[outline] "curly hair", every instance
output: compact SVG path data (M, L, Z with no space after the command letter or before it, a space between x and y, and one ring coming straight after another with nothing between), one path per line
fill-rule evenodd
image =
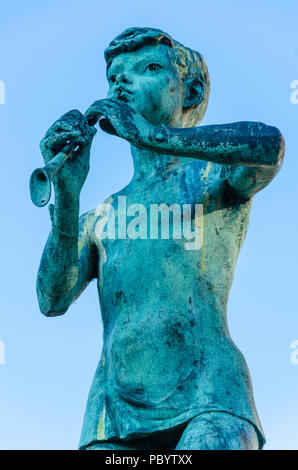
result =
M184 46L180 43L176 41L169 35L161 30L153 28L144 28L135 27L127 29L110 42L104 53L105 59L107 63L107 70L108 70L114 58L118 55L124 52L130 52L138 49L143 46L157 43L166 45L174 50L176 58L176 65L182 81L191 80L200 82L203 90L201 102L197 105L191 106L187 109L187 126L192 127L199 123L202 119L207 108L210 89L210 80L207 65L202 55L198 52Z

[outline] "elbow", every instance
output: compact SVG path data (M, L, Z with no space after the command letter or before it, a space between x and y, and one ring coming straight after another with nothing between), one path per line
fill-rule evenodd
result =
M277 153L276 161L276 165L279 169L282 166L284 158L285 152L285 141L281 133L279 132L278 150Z
M40 311L44 316L49 317L54 317L63 315L68 309L68 307L65 308L65 307L61 309L57 308L57 305L53 304L50 303L52 302L46 302L42 300L39 299L39 307Z
M63 315L68 309L72 301L72 295L68 292L63 289L56 287L49 287L47 283L43 282L43 277L39 274L37 278L36 286L36 290L39 308L40 312L47 317L54 317Z
M282 134L278 128L272 126L268 126L269 131L269 135L268 150L271 156L270 161L271 166L276 168L278 171L282 164L284 159L285 149L285 141Z
M67 310L67 308L60 311L56 310L58 309L50 308L46 308L42 306L42 308L40 305L40 310L43 315L47 317L54 317L63 315Z
M50 296L42 293L38 286L37 287L37 295L38 299L39 309L42 314L47 317L54 317L63 315L68 309L69 305L63 304L53 297Z
M265 166L274 168L278 171L282 165L284 157L285 151L285 142L283 136L278 128L261 123L256 123L257 133L259 140L260 147L259 149L261 157L262 165Z

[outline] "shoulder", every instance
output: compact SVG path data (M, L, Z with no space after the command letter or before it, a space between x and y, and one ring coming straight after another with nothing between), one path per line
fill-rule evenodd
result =
M80 232L87 234L92 241L94 239L94 235L99 231L97 230L103 230L104 227L108 219L111 212L112 206L113 198L114 197L110 196L105 199L103 203L98 204L95 208L87 212L83 213L80 217Z
M95 209L93 209L80 215L79 220L79 229L80 233L85 232L85 233L90 232L90 230L94 221L95 215Z

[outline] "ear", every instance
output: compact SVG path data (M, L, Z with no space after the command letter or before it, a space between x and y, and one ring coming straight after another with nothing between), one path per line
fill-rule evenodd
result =
M194 79L186 79L184 82L185 92L185 96L183 106L184 109L194 108L198 106L203 100L205 93L205 88L202 81L200 79L196 78Z

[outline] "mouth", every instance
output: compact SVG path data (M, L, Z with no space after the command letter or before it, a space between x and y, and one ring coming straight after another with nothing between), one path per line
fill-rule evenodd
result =
M132 97L132 93L129 91L122 88L118 88L115 92L115 98L126 103L130 101Z

